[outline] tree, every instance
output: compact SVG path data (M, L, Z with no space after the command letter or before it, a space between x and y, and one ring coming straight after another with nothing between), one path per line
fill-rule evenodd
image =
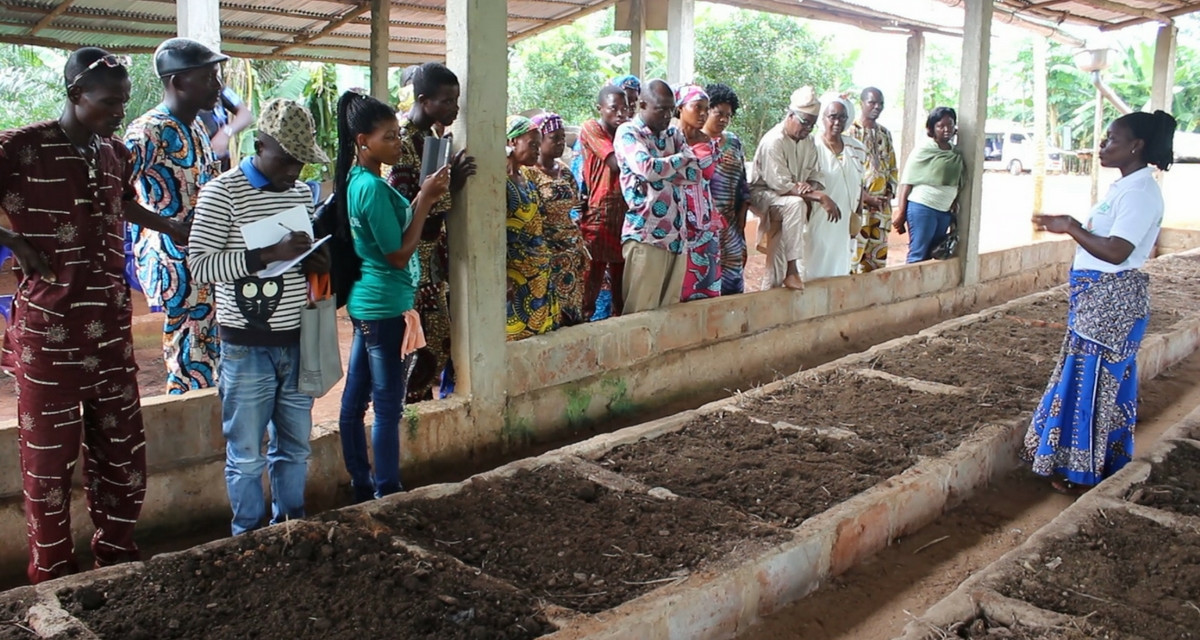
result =
M20 127L37 122L56 118L60 115L64 98L64 91L62 71L66 58L59 52L49 49L4 44L0 46L0 100L6 107L0 111L0 130Z
M593 46L581 25L571 24L551 31L545 34L519 42L509 49L509 73L510 81L508 107L510 113L517 113L528 109L541 108L559 113L568 123L579 123L593 115L597 91L610 76L599 51Z
M838 54L828 38L817 37L795 18L739 9L728 20L697 20L696 80L700 83L721 82L730 85L738 95L741 104L733 126L747 147L747 153L752 155L760 137L781 120L793 90L805 85L812 85L820 95L823 91L848 89L849 70L853 65L852 58Z

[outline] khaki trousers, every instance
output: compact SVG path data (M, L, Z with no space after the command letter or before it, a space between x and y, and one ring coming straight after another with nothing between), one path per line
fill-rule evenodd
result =
M677 254L642 242L627 241L622 244L622 252L625 262L622 286L624 301L623 314L655 309L681 301L683 281L686 272L687 258L685 254Z
M769 257L763 284L764 288L781 287L790 261L798 261L798 272L803 276L804 236L810 204L799 196L779 196L765 192L755 197L753 211L761 219L756 248Z

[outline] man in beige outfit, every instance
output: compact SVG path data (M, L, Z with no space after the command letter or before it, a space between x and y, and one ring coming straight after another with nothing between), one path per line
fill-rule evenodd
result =
M819 117L820 103L812 87L802 87L793 93L784 119L764 135L756 151L750 174L751 210L759 219L758 250L768 255L769 263L764 285L768 287L785 287L797 290L803 289L801 262L804 256L804 230L813 202L820 204L833 221L841 217L838 207L825 193L815 143L809 136Z

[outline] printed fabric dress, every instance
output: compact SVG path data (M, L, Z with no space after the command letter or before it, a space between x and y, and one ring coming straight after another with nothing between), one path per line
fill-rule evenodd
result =
M728 295L744 292L744 272L747 250L745 236L746 212L744 208L750 197L745 160L744 148L739 138L727 131L718 146L715 167L710 184L713 207L721 216L724 222L720 235L721 295Z
M506 336L509 341L518 340L546 333L556 328L560 312L552 285L550 256L544 233L543 217L539 205L537 190L530 181L522 179L518 185L511 177L506 182L507 217L506 222L507 260L507 281Z
M543 230L546 246L550 256L552 286L560 307L560 325L567 326L587 321L583 316L583 279L588 267L589 259L579 227L571 218L571 214L580 202L579 188L567 164L558 159L559 177L553 178L537 167L525 167L522 174L537 188L543 219Z
M174 394L215 386L219 356L219 342L214 293L211 285L192 283L186 264L186 249L178 246L167 235L135 225L130 225L138 278L149 305L162 308L165 313L162 345L167 374L167 393ZM178 222L191 223L201 188L220 173L220 163L213 152L202 122L198 118L188 126L174 116L165 105L159 105L129 125L124 143L132 154L132 171L138 202L151 211Z
M685 301L719 297L722 291L722 264L721 255L724 220L714 207L710 186L718 164L715 159L701 171L702 179L697 183L684 185L682 189L685 199L685 253L688 261L682 288L681 301ZM705 159L715 155L715 145L710 139L690 146L698 158Z
M890 231L892 218L891 197L896 193L899 177L896 156L890 131L881 125L869 129L856 122L848 133L866 147L865 171L862 184L870 195L884 198L884 204L880 210L873 211L864 206L861 216L862 224L857 240L856 253L853 269L853 273L863 273L886 267L888 254L888 235Z

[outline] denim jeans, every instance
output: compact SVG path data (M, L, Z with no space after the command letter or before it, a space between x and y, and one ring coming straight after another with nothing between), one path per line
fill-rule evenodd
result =
M919 203L908 201L906 217L910 239L906 262L911 263L929 260L932 256L932 252L946 237L952 218L949 212L937 210Z
M221 400L223 433L227 443L225 475L233 513L232 534L237 535L260 527L266 515L262 478L263 471L268 470L272 500L271 525L305 516L304 495L310 446L312 398L298 392L299 345L276 347L238 345L222 342L219 369L219 391ZM263 435L268 437L267 452L263 454Z
M400 448L399 424L402 416L409 378L415 361L414 354L402 359L400 352L405 326L404 318L400 316L381 320L352 320L354 330L339 418L339 427L344 462L351 479L355 501L359 502L397 492L402 489L399 466ZM364 420L369 401L374 403L374 423L371 436L371 449L374 455L375 468L373 476L368 456Z

